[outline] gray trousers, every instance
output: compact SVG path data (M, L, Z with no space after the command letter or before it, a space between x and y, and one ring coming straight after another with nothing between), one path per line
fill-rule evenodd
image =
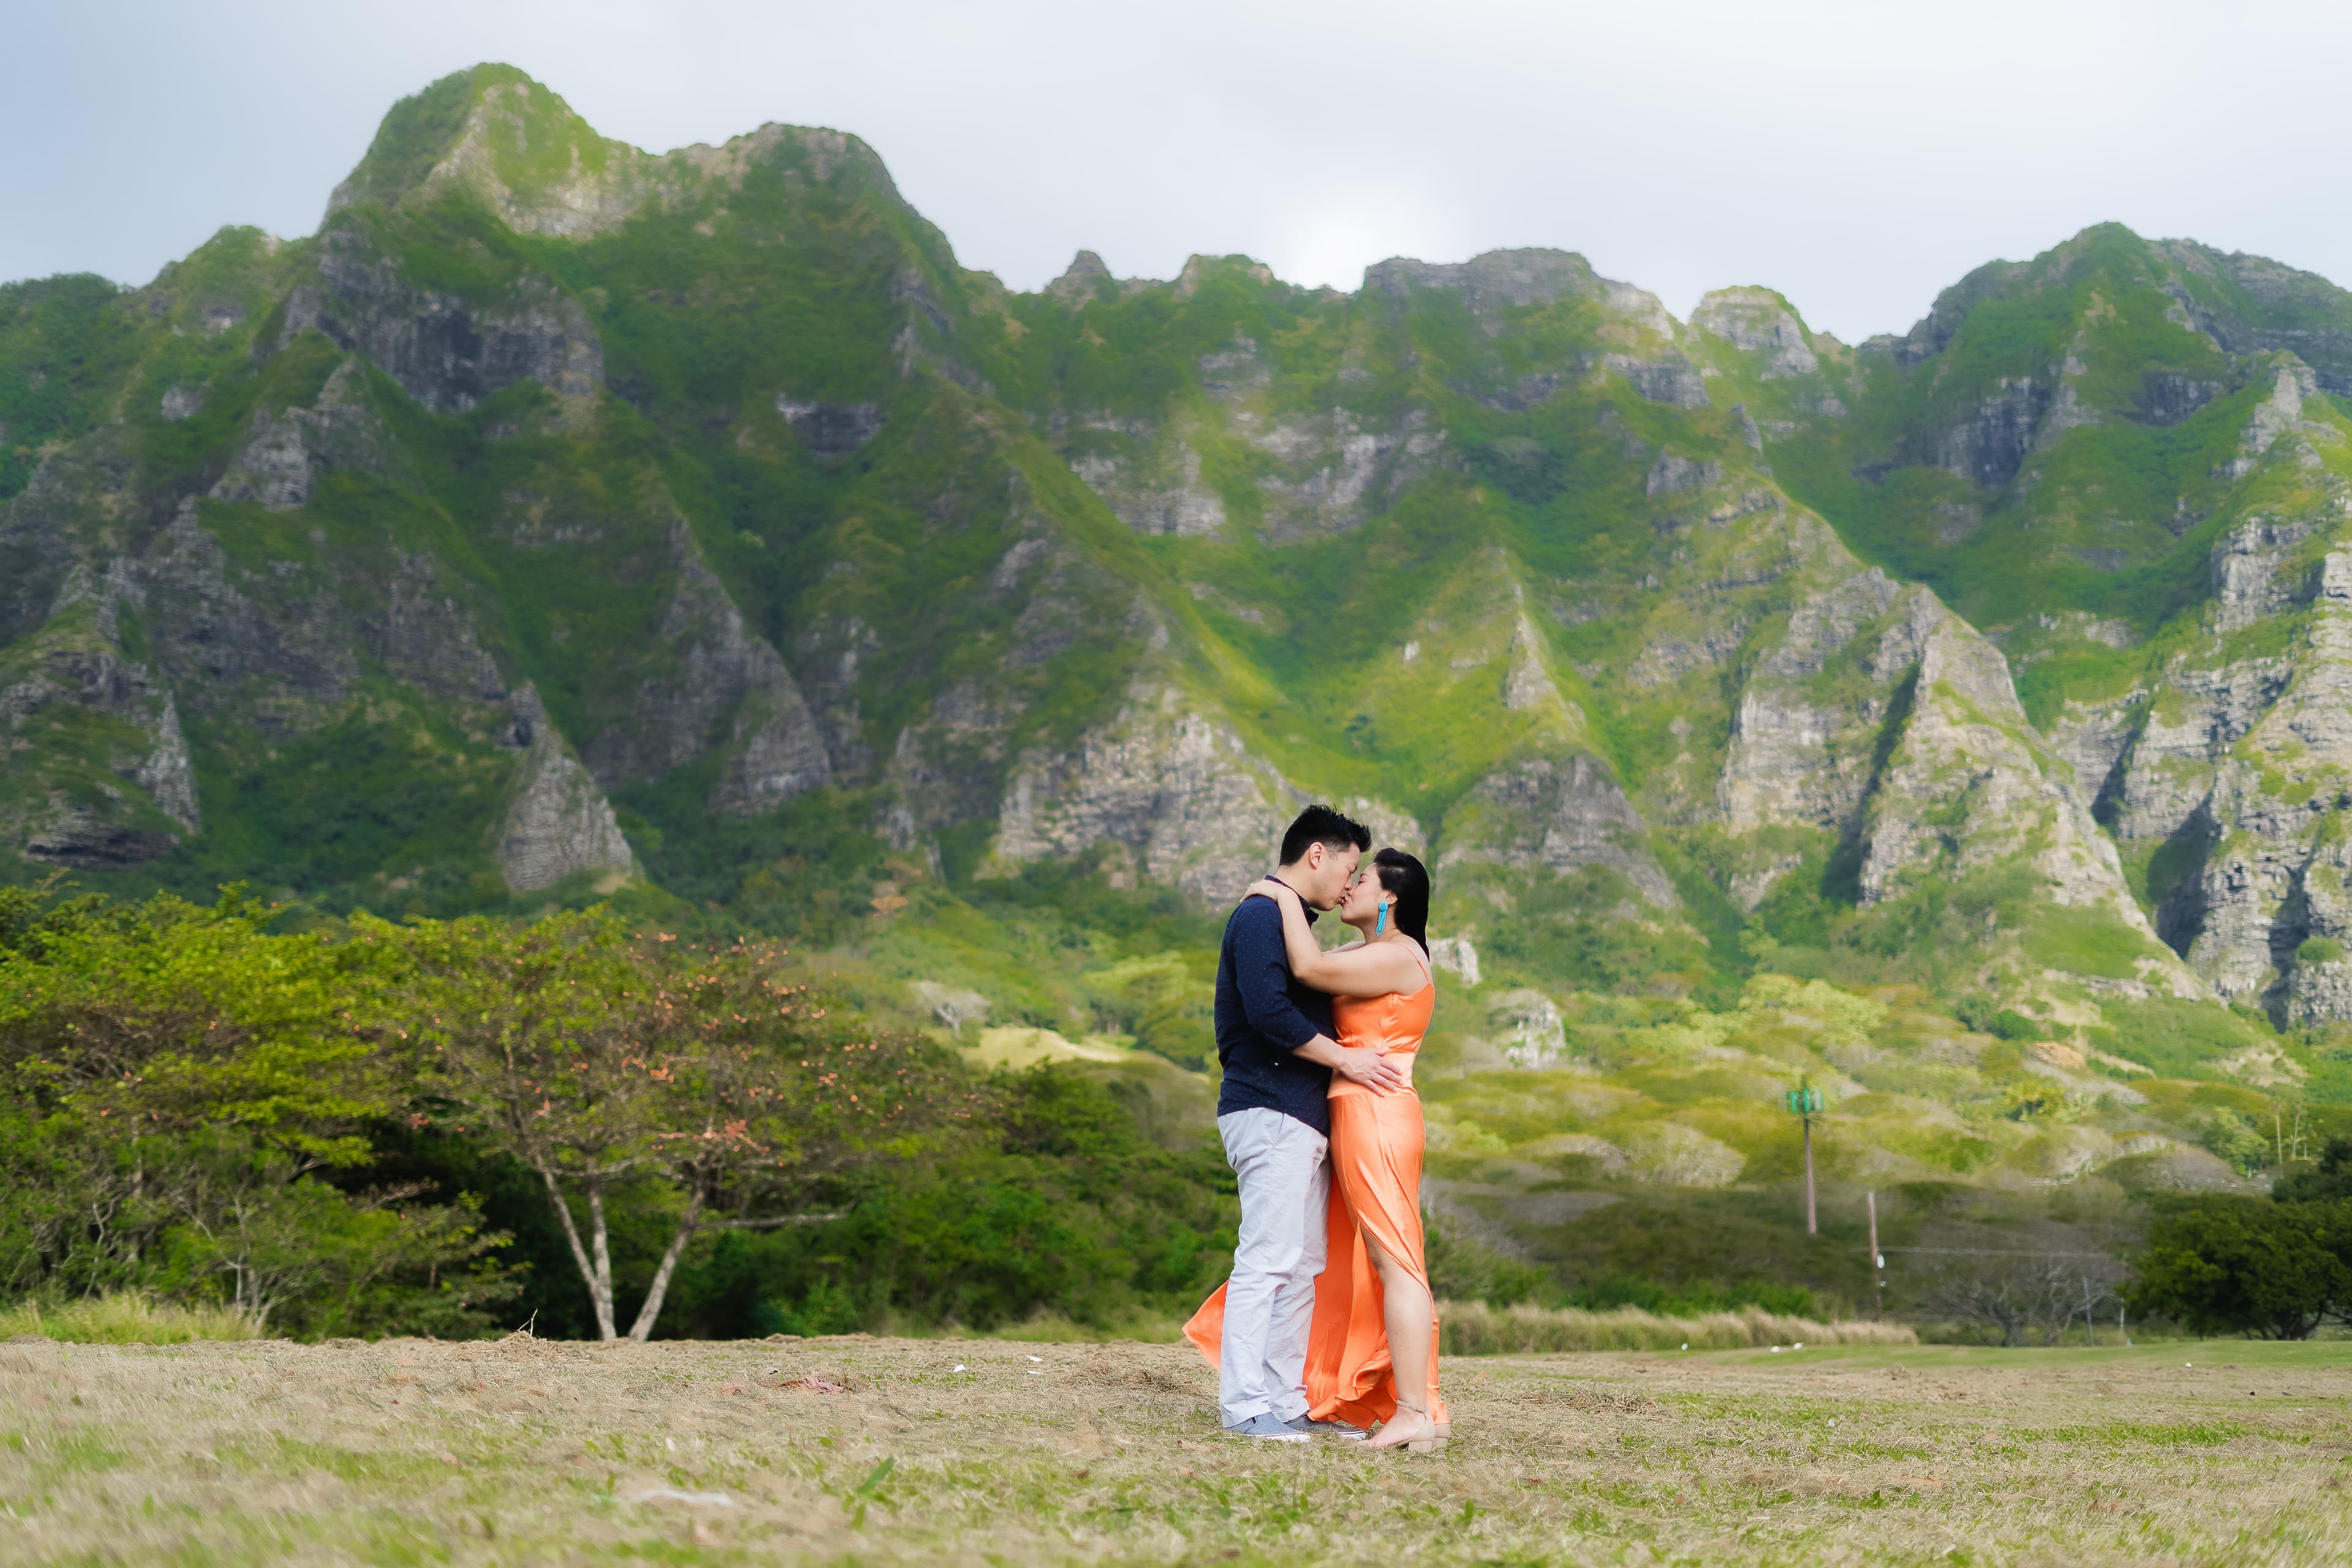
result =
M1228 1287L1220 1352L1220 1406L1223 1424L1232 1427L1265 1412L1286 1421L1307 1413L1304 1370L1314 1305L1314 1282L1327 1262L1328 1138L1298 1121L1271 1109L1249 1108L1217 1118L1224 1152L1238 1179L1241 1214L1237 1249Z

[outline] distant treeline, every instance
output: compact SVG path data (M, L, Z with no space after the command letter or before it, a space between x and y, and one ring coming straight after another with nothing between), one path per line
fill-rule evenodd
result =
M121 1291L234 1308L264 1331L295 1334L476 1333L531 1321L541 1335L824 1333L904 1320L987 1328L1045 1310L1099 1325L1188 1308L1223 1272L1234 1216L1230 1177L1209 1141L1161 1148L1107 1086L1071 1073L981 1074L928 1038L866 1030L793 981L782 952L756 943L701 944L593 910L530 922L349 921L291 934L270 930L272 911L232 891L206 908L163 895L136 904L0 889L0 1293L55 1300Z

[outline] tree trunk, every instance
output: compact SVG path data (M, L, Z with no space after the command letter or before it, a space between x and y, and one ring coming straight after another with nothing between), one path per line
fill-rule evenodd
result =
M690 1191L687 1211L658 1267L642 1307L629 1332L630 1339L642 1342L647 1339L663 1302L676 1267L686 1246L696 1230L703 1200L702 1190L698 1186Z
M539 1168L583 1282L591 1298L601 1339L607 1342L617 1339L610 1282L610 1272L600 1190L592 1184L589 1192L597 1260L593 1265L580 1236L565 1198L551 1168L542 1163Z
M606 1342L617 1339L607 1224L600 1184L591 1184L587 1192L591 1226L591 1243L596 1273L596 1294L600 1317L600 1334Z

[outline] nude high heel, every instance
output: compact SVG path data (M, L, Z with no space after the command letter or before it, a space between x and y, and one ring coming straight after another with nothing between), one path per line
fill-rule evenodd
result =
M1377 1448L1402 1448L1408 1453L1417 1455L1433 1455L1444 1452L1447 1440L1446 1431L1432 1422L1432 1436L1398 1442L1383 1442L1380 1439L1385 1436L1385 1429L1371 1439L1369 1446ZM1427 1411L1399 1404L1399 1414L1409 1412L1427 1421Z

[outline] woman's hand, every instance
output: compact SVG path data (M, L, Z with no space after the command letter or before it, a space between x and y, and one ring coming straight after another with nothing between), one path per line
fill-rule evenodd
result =
M1259 896L1274 900L1279 907L1286 900L1304 905L1294 889L1274 879L1268 878L1260 879L1246 889L1244 897Z

